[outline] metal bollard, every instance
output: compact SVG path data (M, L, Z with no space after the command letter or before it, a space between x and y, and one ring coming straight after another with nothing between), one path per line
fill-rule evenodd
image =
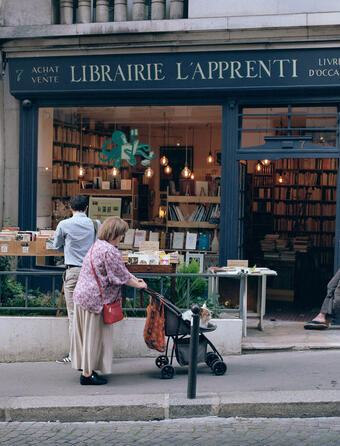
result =
M196 398L196 392L197 370L197 361L199 338L199 319L200 307L198 304L194 304L191 309L193 315L191 327L190 343L189 354L189 366L188 379L187 398L193 399Z

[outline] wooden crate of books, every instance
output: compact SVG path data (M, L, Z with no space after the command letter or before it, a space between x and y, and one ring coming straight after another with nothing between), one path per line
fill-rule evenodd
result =
M20 241L11 240L7 241L0 241L0 255L5 256L5 255L10 256L36 256L36 243L31 241Z
M34 242L36 245L36 255L39 256L62 256L64 255L63 251L57 251L53 249L46 249L46 244L47 238L43 237L38 237L36 241Z

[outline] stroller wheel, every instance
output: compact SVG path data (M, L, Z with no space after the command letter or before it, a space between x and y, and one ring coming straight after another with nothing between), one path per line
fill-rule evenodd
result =
M166 365L162 367L161 372L161 378L164 379L172 379L175 371L173 366L169 365Z
M212 352L208 352L210 353L207 353L206 358L206 364L209 366L207 367L211 367L214 361L219 359L216 353Z
M224 375L227 370L227 366L226 365L223 361L218 360L214 362L211 367L213 372L216 376L219 376Z
M156 358L155 363L158 368L161 368L166 365L169 364L169 360L167 356L163 355L161 355Z

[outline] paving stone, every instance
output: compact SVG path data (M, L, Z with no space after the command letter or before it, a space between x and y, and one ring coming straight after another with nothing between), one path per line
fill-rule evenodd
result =
M54 445L67 445L98 446L110 444L119 444L123 446L153 446L166 444L169 446L182 444L188 446L219 446L225 444L239 446L255 445L260 446L297 446L339 446L339 436L340 418L314 419L303 418L283 419L268 418L264 419L240 418L231 418L227 419L211 417L182 420L171 420L133 423L125 422L91 423L22 423L18 422L6 423L0 423L0 432L1 444L5 446Z

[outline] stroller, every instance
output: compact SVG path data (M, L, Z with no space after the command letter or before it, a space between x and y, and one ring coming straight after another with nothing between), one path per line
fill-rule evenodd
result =
M161 369L161 378L166 379L172 379L174 375L175 371L172 362L175 354L179 366L187 366L189 363L189 352L191 327L189 321L183 319L181 311L170 300L148 288L143 290L156 300L157 303L162 302L164 306L165 326L165 336L167 337L166 348L164 354L157 357L155 361L157 367ZM215 375L224 375L227 370L227 366L224 362L222 357L209 339L203 334L206 332L212 332L217 328L216 325L209 323L207 328L199 327L199 340L197 358L197 363L206 363ZM173 341L170 358L169 360L169 344L171 338ZM207 352L208 345L212 351Z

